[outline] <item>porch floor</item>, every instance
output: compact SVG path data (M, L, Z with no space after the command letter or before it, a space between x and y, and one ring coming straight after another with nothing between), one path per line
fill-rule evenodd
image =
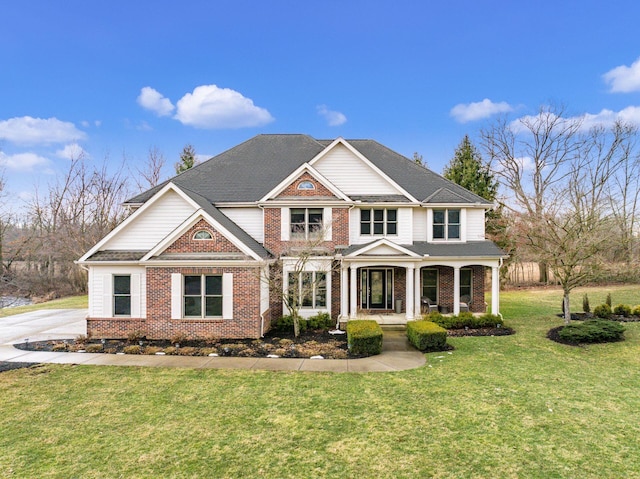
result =
M406 325L407 321L406 317L404 313L373 313L369 312L366 314L358 315L358 319L364 319L375 320L378 324L383 325Z

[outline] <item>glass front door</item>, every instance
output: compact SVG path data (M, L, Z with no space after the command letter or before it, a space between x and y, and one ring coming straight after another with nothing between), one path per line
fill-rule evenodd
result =
M393 269L364 269L361 271L362 299L361 307L364 309L392 309L393 301Z

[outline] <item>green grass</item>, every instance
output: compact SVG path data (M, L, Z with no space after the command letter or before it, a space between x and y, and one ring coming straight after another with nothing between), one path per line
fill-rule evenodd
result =
M75 296L58 299L42 303L28 305L10 308L0 308L0 318L17 314L39 310L46 309L78 309L87 308L87 302L88 298L86 294L81 296Z
M458 478L640 478L640 390L637 373L640 368L640 324L627 324L626 341L578 348L553 343L544 337L548 329L563 323L557 316L561 294L556 290L503 292L502 309L507 324L518 330L514 336L450 338L454 352L427 354L427 365L415 370L392 373L348 374L197 370L50 365L0 374L0 477L171 478L302 477L412 478L419 477ZM640 286L588 290L594 299L611 290L614 302L640 303ZM575 295L576 306L581 306L581 295Z

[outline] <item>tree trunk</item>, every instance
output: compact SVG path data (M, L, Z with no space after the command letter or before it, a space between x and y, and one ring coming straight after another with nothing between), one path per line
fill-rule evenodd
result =
M545 284L547 284L549 279L548 278L548 264L545 262L540 262L538 263L539 271L539 282Z
M293 317L294 333L294 337L299 337L300 331L300 325L299 321L300 319L298 315L298 314L295 313L291 316Z
M565 324L569 324L571 319L570 305L569 300L569 296L570 292L568 291L564 291L563 299L564 311L564 320Z

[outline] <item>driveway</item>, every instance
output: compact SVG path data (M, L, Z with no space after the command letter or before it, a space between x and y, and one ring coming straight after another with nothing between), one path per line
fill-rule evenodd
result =
M87 309L51 309L31 312L0 318L0 344L22 343L26 338L30 341L56 339L73 339L82 334L86 334L86 321Z

